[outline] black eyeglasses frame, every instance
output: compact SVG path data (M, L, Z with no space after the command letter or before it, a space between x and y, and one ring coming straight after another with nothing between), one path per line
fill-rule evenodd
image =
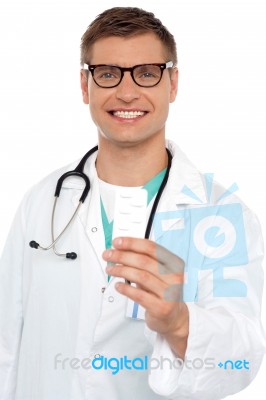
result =
M166 69L173 68L175 64L171 61L169 61L165 63L153 63L139 64L132 67L121 67L116 65L104 64L91 65L84 63L82 68L86 71L91 72L93 79L97 86L108 89L109 88L113 88L118 86L121 82L124 76L124 72L130 72L131 77L135 84L139 85L138 86L147 88L157 86L160 82L162 78L163 72ZM135 79L134 76L134 70L139 67L148 66L146 65L151 65L160 67L161 75L159 80L156 84L148 86L139 84ZM103 86L98 83L97 82L94 77L94 72L96 67L114 67L119 69L121 73L121 76L119 82L114 85L110 86Z

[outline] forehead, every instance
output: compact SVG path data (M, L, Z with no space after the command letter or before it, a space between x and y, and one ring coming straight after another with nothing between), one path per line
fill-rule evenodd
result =
M97 40L92 46L91 51L90 64L112 64L126 67L138 64L147 63L158 63L170 61L166 59L166 50L160 39L153 33L144 33L146 34L141 34L131 37L123 37L111 36Z

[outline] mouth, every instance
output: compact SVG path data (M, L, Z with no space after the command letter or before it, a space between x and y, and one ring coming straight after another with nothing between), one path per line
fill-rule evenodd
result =
M113 110L108 113L115 117L119 119L128 119L126 120L138 119L142 117L147 114L147 111L133 110Z

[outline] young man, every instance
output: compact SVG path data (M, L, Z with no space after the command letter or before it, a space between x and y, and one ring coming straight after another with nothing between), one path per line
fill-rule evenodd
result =
M55 172L33 188L26 196L17 214L3 254L0 273L0 398L4 400L167 399L219 399L239 391L250 383L258 371L264 352L264 339L260 321L260 305L262 290L262 243L259 225L252 212L231 193L227 193L208 176L201 175L174 143L165 140L165 127L170 103L174 101L177 93L178 79L175 39L154 15L136 8L113 8L100 14L83 35L81 47L81 89L84 103L88 105L98 133L98 149L85 162L84 171L90 180L90 192L83 204L79 207L76 218L53 247L60 254L73 247L72 260L56 256L55 252L31 249L28 244L35 237L43 246L52 242L60 234L79 203L84 184L77 176L71 176L64 181L55 214L55 232L50 235L49 224L53 202L54 185L63 173L74 169L75 165ZM145 216L147 222L158 204L149 238L113 237L112 226L118 193L126 200L138 196L142 187L149 193ZM130 201L122 211L124 221L128 218ZM134 208L141 209L141 203L136 203ZM163 191L162 182L167 182Z

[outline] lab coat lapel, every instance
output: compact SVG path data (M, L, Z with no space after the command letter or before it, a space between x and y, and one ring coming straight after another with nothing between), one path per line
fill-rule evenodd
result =
M85 229L93 248L104 273L106 275L105 269L106 267L106 261L103 261L102 254L105 249L105 243L104 232L102 224L99 187L98 179L93 179L91 187L91 196L89 200L89 203L87 216L84 220L84 225Z
M164 229L159 229L159 233L156 234L156 240L160 239L164 233L165 230L172 230L179 227L182 220L175 211L186 208L189 206L199 206L207 203L207 199L204 181L201 173L196 168L187 158L177 145L171 141L167 141L166 143L173 156L171 168L167 185L164 191L155 216L155 224L156 222L156 218L162 213L169 213L173 212L173 218L169 218L169 220L164 221L165 223Z
M106 275L105 270L106 266L106 262L102 258L102 254L105 248L105 242L101 216L100 200L99 187L95 165L97 153L94 153L90 158L86 164L84 170L85 174L89 176L90 182L90 191L88 196L86 200L80 209L78 213L78 217L80 221L83 226L85 233L89 240L92 246L99 263L101 265L104 275ZM75 207L78 205L80 194L73 196L72 201Z

